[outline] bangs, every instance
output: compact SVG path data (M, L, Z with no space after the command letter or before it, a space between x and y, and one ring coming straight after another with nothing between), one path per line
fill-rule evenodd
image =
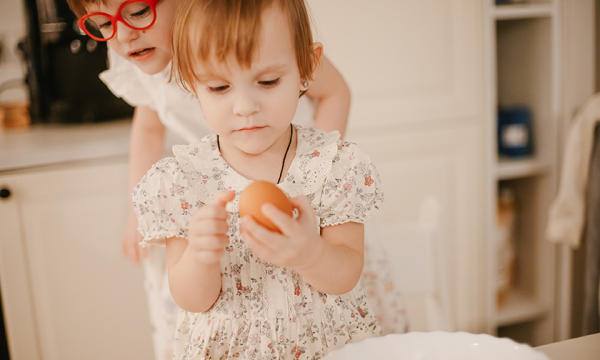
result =
M176 23L174 27L174 53L172 74L183 88L189 91L193 91L193 83L199 80L198 67L210 68L212 59L225 64L229 55L233 54L239 65L243 68L250 68L255 50L260 46L261 14L262 10L271 4L274 0L208 0L199 6L195 1L188 1L177 10L181 16L176 16Z
M312 48L312 37L306 5L303 0L182 0L179 5L175 17L173 32L173 59L170 78L175 80L185 91L195 92L194 84L200 81L198 70L202 68L210 70L213 61L226 65L228 57L233 54L241 68L250 68L256 49L260 47L261 17L263 10L275 4L286 14L292 43L295 49L298 67L302 80L312 80L312 74L317 65Z

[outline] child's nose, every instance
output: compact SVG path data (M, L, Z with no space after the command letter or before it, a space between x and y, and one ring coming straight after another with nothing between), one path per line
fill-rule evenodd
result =
M139 36L139 30L135 30L130 28L122 23L118 22L117 27L117 31L116 36L120 43L127 43L132 41L138 38Z
M239 116L247 117L257 113L260 111L260 107L258 101L256 101L250 93L246 92L239 92L236 97L233 109L234 115Z

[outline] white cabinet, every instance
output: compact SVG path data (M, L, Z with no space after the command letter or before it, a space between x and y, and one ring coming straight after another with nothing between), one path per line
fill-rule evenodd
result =
M127 214L127 158L121 157L95 162L80 162L58 167L39 167L24 171L0 174L0 188L10 190L10 196L0 200L0 282L11 360L147 359L153 358L148 315L141 268L133 266L121 253L120 242Z
M347 138L356 142L368 152L379 169L387 201L373 221L388 224L418 220L418 209L423 197L434 196L442 206L443 229L446 245L451 308L456 330L482 332L487 330L487 302L485 253L485 188L486 174L484 110L482 1L478 0L382 0L366 2L361 0L309 1L315 20L318 37L323 43L325 52L345 77L352 91L352 106ZM410 329L422 329L424 325L413 321Z

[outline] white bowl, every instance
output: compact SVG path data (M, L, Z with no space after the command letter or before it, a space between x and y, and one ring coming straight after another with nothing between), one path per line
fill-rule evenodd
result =
M368 339L359 343L349 344L342 348L331 352L323 360L355 360L369 359L404 360L549 360L545 354L536 351L527 345L518 343L506 338L499 338L484 334L472 334L464 332L449 332L435 331L433 332L411 332L407 334L393 334L382 337Z

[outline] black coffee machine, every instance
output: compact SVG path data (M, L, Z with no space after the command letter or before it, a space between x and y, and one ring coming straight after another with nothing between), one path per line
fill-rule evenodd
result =
M28 34L20 46L27 64L27 76L26 81L29 87L31 103L30 108L32 122L41 123L90 123L131 117L134 109L119 98L115 97L97 76L107 68L107 46L105 42L98 42L85 35L79 28L76 17L70 10L66 0L25 0L28 21Z

